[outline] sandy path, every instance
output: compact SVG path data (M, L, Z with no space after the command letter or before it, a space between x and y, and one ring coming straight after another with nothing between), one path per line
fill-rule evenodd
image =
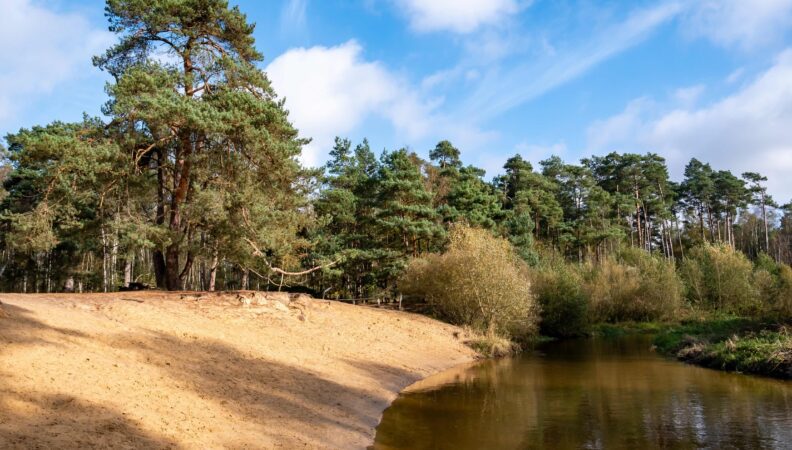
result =
M133 293L72 295L0 295L0 448L366 448L383 411L400 390L427 375L473 359L473 353L454 337L458 329L417 315L306 299L279 302L259 298L246 305L237 294L202 297L147 292Z

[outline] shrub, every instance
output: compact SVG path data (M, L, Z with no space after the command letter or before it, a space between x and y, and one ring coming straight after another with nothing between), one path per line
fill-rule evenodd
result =
M755 286L752 265L745 255L732 249L725 245L705 245L693 249L683 263L680 272L686 287L687 296L691 304L732 313L754 315L763 311L758 291Z
M780 264L778 279L778 286L774 305L777 312L786 320L792 320L792 267L785 264Z
M591 320L596 322L647 321L671 318L676 313L681 304L683 288L673 263L639 249L625 249L615 258L609 258L596 265L590 265L585 268L584 290L589 300L589 304Z
M422 296L442 318L459 325L468 325L490 337L498 335L522 338L535 334L538 313L530 291L527 266L515 252L511 244L506 240L492 236L488 231L461 226L456 226L451 230L448 250L442 254L433 254L412 260L399 284L400 289L404 294Z
M758 293L760 299L764 304L764 308L786 320L792 317L792 268L784 263L777 263L767 255L763 253L757 259L754 263L753 283Z
M546 264L534 270L532 276L532 291L541 309L540 331L543 335L557 337L573 337L586 334L588 326L588 301L582 289L582 281L578 271L561 261Z

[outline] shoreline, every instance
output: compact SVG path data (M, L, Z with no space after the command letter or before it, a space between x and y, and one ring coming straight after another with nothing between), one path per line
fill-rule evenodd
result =
M669 328L655 337L655 344L659 352L684 363L722 371L787 380L792 380L792 336L789 332L789 325L770 320L749 319L737 317L727 317L685 322Z
M792 381L792 324L773 318L760 319L735 316L706 316L672 322L656 322L638 323L630 322L611 324L606 323L594 325L591 336L619 336L629 334L650 334L654 336L653 345L658 353L683 363L720 371Z
M368 448L384 411L400 393L421 380L476 359L476 353L465 345L462 329L415 314L317 300L280 293L169 293L145 291L104 294L0 294L0 446L6 448L55 447L63 448L116 446L159 448Z

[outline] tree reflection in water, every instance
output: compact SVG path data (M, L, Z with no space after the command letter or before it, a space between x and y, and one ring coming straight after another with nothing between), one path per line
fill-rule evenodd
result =
M792 383L776 380L720 372L686 365L667 359L650 352L651 338L646 335L621 338L562 341L544 346L540 351L513 359L487 361L433 377L397 399L385 413L377 432L375 448L434 449L524 449L537 448L558 449L575 448L640 449L663 448L789 448L792 442Z

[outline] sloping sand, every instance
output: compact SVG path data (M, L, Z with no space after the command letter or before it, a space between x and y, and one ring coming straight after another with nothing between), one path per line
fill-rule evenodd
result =
M51 295L0 295L0 439L0 448L364 448L371 443L380 415L401 389L430 374L472 360L475 354L461 343L461 330L418 315L315 300L236 293L203 295L146 292L138 293Z

